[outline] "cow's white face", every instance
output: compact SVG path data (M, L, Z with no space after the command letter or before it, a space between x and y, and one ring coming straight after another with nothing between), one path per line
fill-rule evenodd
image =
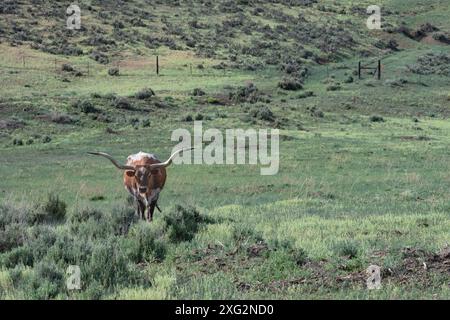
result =
M138 191L140 194L144 194L147 192L149 184L149 179L151 175L151 171L149 167L145 166L137 166L134 172L130 170L126 172L128 176L136 178L135 179Z

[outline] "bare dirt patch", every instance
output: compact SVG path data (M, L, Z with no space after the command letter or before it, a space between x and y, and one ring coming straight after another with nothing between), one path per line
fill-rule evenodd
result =
M394 268L381 268L381 277L383 282L406 285L415 285L427 287L431 286L436 275L446 277L450 286L450 247L447 247L436 253L432 253L416 248L405 248L401 250L402 258L401 263ZM339 274L339 270L334 270L329 269L330 262L326 260L309 261L301 266L310 275L303 277L289 279L275 280L268 283L248 283L236 281L236 285L238 289L243 291L256 290L279 292L295 286L302 286L321 287L331 289L336 289L349 286L356 287L365 288L368 275L366 270L360 270ZM380 263L386 255L387 251L377 251L373 253L372 258Z
M421 43L429 45L438 45L442 46L446 44L442 42L435 39L434 39L433 35L428 35L426 36L420 40Z

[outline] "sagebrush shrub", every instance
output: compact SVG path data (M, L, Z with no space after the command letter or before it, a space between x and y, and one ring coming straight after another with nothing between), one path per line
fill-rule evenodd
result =
M72 107L73 107L80 110L82 112L87 114L92 113L97 113L100 111L96 108L95 108L93 104L88 100L76 100L72 103Z
M112 67L114 68L110 68L108 71L108 74L111 76L119 76L120 73L119 68L115 67Z
M283 80L278 83L278 87L279 87L284 90L289 90L294 91L299 90L303 88L302 84L299 80L292 78L284 78Z
M157 225L155 224L151 225L147 223L138 223L132 227L124 243L128 249L128 253L132 261L138 263L155 260L160 260L164 259L167 247L167 241L164 232L164 225Z
M137 218L133 209L128 207L115 207L111 213L111 220L114 231L116 235L123 235L127 234L130 227L133 222L137 220Z
M155 92L150 88L145 88L139 91L135 94L135 98L138 99L143 100L148 99L154 96L155 96Z
M21 204L15 205L9 201L4 201L4 203L0 204L0 253L5 252L22 245L25 241L27 229L31 222L30 216L32 215L34 208Z
M130 110L128 109L132 109L132 105L130 101L127 98L123 97L116 97L113 102L113 106L116 108Z
M4 227L3 229L0 229L0 252L8 251L23 244L26 230L26 225L17 223L13 223Z
M275 116L270 108L264 105L263 105L256 108L251 111L251 115L254 119L255 118L266 121L272 122L275 120Z
M166 222L168 230L167 232L170 240L174 242L188 241L192 239L199 229L200 225L204 220L200 215L198 211L193 207L184 207L178 204L175 208L168 212L164 217L164 221Z
M103 216L102 212L96 209L88 208L84 208L79 210L74 210L70 216L69 217L69 221L74 224L77 224L85 222L91 219L95 221L99 221Z
M132 282L134 276L131 269L128 266L128 258L125 253L121 248L118 240L112 237L101 241L97 241L93 247L92 253L88 259L81 266L83 270L82 281L88 285L92 281L98 281L106 290L111 289L119 285Z
M33 212L32 217L32 221L35 223L47 223L60 222L65 219L66 211L66 207L67 207L66 203L60 200L58 196L53 194L49 194L47 200L43 205Z
M178 206L164 216L151 224L137 220L133 210L128 207L120 206L108 212L88 208L76 209L68 217L66 224L62 225L47 222L61 221L66 215L66 205L55 195L50 195L44 203L26 207L6 202L0 205L0 268L6 270L16 296L28 299L57 299L75 295L79 298L99 299L121 287L138 286L145 288L151 285L149 274L142 269L142 265L162 261L165 257L168 248L171 244L192 239L202 223L207 221L195 208ZM66 275L65 273L69 265L78 265L81 270L81 290L70 294L65 287Z
M206 94L205 91L200 88L195 88L193 91L192 95L195 96L204 96Z
M6 268L13 268L18 265L32 266L34 261L33 257L33 253L29 246L22 246L14 248L10 251L0 254L0 265Z

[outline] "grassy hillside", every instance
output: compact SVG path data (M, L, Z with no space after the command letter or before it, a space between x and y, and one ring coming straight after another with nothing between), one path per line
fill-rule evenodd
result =
M450 129L449 9L447 1L381 1L385 29L371 32L366 27L368 1L79 1L82 12L82 31L65 30L65 4L36 1L2 1L0 12L0 298L91 299L266 298L449 299L450 179L449 161ZM261 177L258 165L174 165L168 169L168 180L159 203L164 213L156 212L153 224L137 220L122 184L121 173L105 160L87 155L87 151L104 150L123 162L129 154L142 150L166 159L175 144L169 137L176 128L193 129L193 120L203 120L203 128L280 128L280 173ZM373 263L382 269L382 290L366 290L366 269ZM70 265L81 266L82 290L67 291L65 270ZM366 72L358 79L356 65L373 63L382 60L382 80ZM159 55L160 75L156 75L155 55Z

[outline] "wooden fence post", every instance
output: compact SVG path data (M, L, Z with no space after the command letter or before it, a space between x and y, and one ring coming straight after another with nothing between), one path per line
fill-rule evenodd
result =
M378 80L381 80L381 60L378 60Z
M157 54L156 59L156 74L159 75L159 57Z
M358 78L361 79L361 61L359 61L358 64Z

